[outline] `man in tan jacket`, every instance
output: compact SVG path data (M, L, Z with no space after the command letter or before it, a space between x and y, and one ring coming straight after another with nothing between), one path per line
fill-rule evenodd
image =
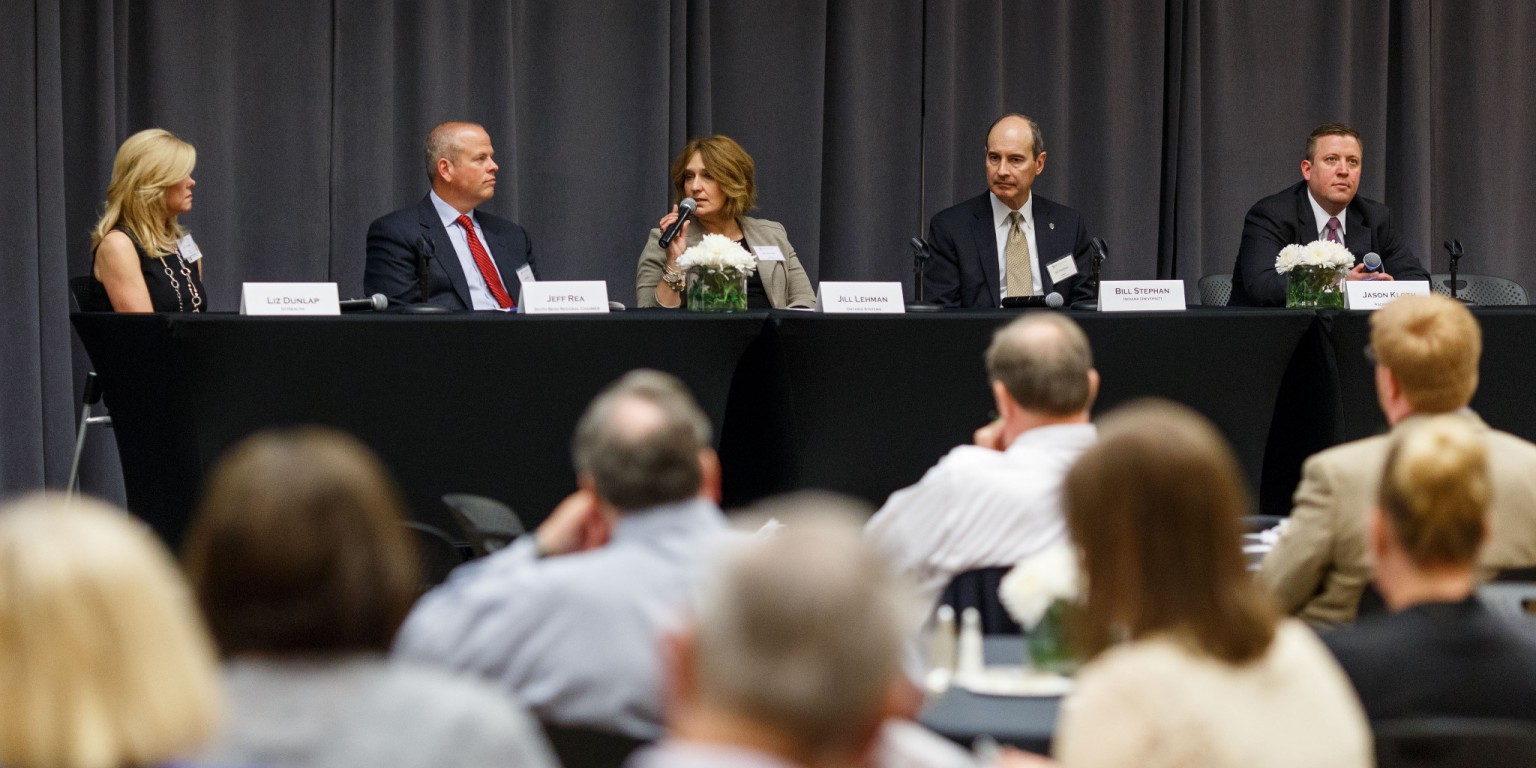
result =
M1465 307L1448 298L1436 295L1402 297L1376 312L1371 319L1371 345L1367 351L1374 357L1377 398L1393 433L1419 415L1456 414L1474 424L1486 442L1492 488L1488 539L1479 555L1480 578L1489 579L1498 569L1536 566L1536 445L1487 426L1468 406L1476 390L1482 341L1478 322ZM1307 459L1288 525L1262 565L1259 577L1275 594L1284 610L1321 629L1353 621L1372 569L1364 538L1365 521L1374 504L1391 434L1362 439L1325 450Z

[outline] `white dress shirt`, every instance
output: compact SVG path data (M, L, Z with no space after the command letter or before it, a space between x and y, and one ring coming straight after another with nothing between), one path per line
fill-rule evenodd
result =
M1013 211L994 194L988 194L992 207L999 265L999 296L1008 297L1006 251L1008 234L1011 228L1010 213ZM1039 295L1043 292L1039 266L1038 249L1036 242L1033 214L1033 197L1031 192L1019 210L1023 218L1021 228L1028 244L1031 261L1031 295Z
M466 280L472 303L472 309L479 310L485 309L496 310L501 309L500 305L492 294L483 275L473 258L465 231L457 222L460 213L436 195L435 191L430 191L429 196L446 230ZM473 211L468 214L473 223L477 237L488 255L492 255L490 245ZM506 281L500 274L493 256L491 266L506 287ZM515 302L519 297L509 296Z
M1097 441L1097 430L1091 423L1042 426L1022 433L1005 452L972 445L957 446L928 471L918 483L893 494L866 526L866 537L892 560L897 569L918 583L917 607L925 621L947 584L960 573L982 567L1010 566L1067 538L1060 498L1062 480L1080 455Z
M1326 239L1326 230L1329 219L1334 217L1326 212L1308 190L1307 197L1315 216L1317 227L1317 240ZM1344 239L1347 225L1345 219L1345 211L1341 211L1337 218L1340 224L1339 235L1341 243Z
M656 739L663 733L662 637L692 604L698 572L733 539L721 511L709 502L695 499L622 516L606 545L594 550L539 559L532 534L521 537L504 550L456 569L448 581L421 598L397 636L394 652L399 657L440 665L487 679L526 703L541 720L557 724L614 730L637 738Z

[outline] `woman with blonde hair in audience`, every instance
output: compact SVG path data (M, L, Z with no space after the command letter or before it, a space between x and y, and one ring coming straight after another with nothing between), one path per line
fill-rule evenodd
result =
M200 312L207 308L200 251L177 218L191 210L195 181L191 175L196 162L196 149L163 128L142 130L125 140L116 156L103 213L92 231L92 268L88 294L81 308L87 311L147 312Z
M1347 672L1372 720L1420 717L1508 718L1536 722L1536 642L1517 634L1475 596L1478 554L1488 534L1487 512L1492 494L1485 435L1480 423L1457 414L1416 418L1394 434L1381 479L1377 507L1370 515L1366 541L1375 563L1373 579L1392 613L1364 617L1353 627L1330 633L1323 638Z
M1081 554L1087 590L1076 633L1088 660L1063 704L1053 744L1056 757L1065 766L1176 766L1183 768L1365 768L1373 763L1367 723L1344 675L1311 630L1295 620L1279 618L1267 595L1245 570L1239 522L1250 503L1232 451L1207 420L1183 406L1153 401L1131 405L1100 421L1100 441L1083 455L1064 481L1064 502L1069 530Z
M0 764L8 768L143 768L168 765L199 750L214 728L221 708L215 652L171 556L149 530L120 510L98 501L39 494L0 507Z
M406 529L403 502L379 460L357 440L331 429L313 427L257 434L235 446L215 467L184 547L187 572L226 662L225 680L229 695L229 721L208 758L217 765L427 768L431 766L552 766L555 762L536 723L520 703L480 682L385 657L419 589L419 558Z

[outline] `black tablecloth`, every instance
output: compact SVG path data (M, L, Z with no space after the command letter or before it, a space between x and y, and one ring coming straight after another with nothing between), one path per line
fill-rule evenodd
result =
M1049 754L1061 699L1055 696L1033 697L983 696L955 686L941 695L929 700L919 717L921 724L967 748L981 735L988 735L1001 744L1008 744L1039 754ZM1024 642L1021 636L993 635L984 638L984 655L988 665L1016 665L1021 663L1024 651Z

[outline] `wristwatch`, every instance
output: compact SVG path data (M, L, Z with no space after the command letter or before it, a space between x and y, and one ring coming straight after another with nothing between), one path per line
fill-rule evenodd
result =
M665 268L661 279L677 293L681 294L684 290L686 279L686 274L681 271L674 271L669 268Z

